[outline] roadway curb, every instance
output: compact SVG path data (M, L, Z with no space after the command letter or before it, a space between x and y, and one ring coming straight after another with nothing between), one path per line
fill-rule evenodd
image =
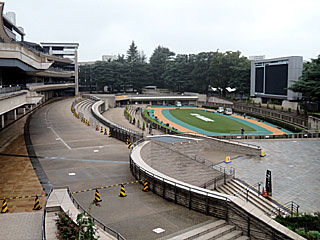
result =
M28 117L26 121L26 123L24 127L24 137L27 151L34 170L45 193L48 194L53 187L53 186L48 178L39 161L34 150L30 136L30 130L29 130L31 118L33 114L33 111Z

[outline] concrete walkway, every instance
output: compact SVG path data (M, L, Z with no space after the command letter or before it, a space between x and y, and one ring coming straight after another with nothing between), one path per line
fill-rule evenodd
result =
M31 212L27 213L27 212L23 213L23 212L19 213L3 214L0 215L0 224L1 228L0 233L0 239L7 240L30 240L41 239L41 232L42 220L43 210L38 212Z
M66 188L62 189L54 189L51 194L49 198L47 203L47 207L48 211L51 209L56 209L60 207L64 212L68 212L70 217L72 218L74 222L76 222L77 216L80 212L75 206L69 196ZM48 214L46 217L46 233L47 239L55 239L56 232L56 228L54 227L55 223L55 217L51 215L53 214ZM100 228L98 226L98 235L101 237L98 239L105 240L113 240L117 238L115 238L104 231Z

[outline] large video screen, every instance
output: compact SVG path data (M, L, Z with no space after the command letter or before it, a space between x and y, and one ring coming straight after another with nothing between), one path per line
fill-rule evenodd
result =
M262 67L260 67L255 69L255 92L257 92L262 93L263 91L263 84L264 80L263 82L264 76L264 68Z
M267 65L265 68L265 94L283 95L287 95L287 91L288 77L288 64L280 64L278 65Z

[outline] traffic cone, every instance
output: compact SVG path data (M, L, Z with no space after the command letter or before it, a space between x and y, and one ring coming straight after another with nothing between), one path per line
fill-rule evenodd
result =
M90 121L88 121L87 126L90 126Z
M96 189L95 196L95 197L94 201L97 202L101 202L102 201L99 193L98 189Z
M105 135L109 134L107 133L107 129L105 127L104 135Z
M7 204L6 199L4 199L2 204L2 208L1 213L7 213L8 212L8 208Z
M130 149L132 147L132 143L130 142L128 145L128 149Z
M263 198L264 197L268 197L268 196L263 186L262 193Z
M260 157L265 157L266 155L266 153L262 150L261 149Z
M107 136L112 137L111 131L109 129L109 135Z
M227 156L225 160L225 163L231 163L232 162L230 156Z
M96 127L96 131L99 131L99 128L97 124Z
M101 126L100 134L101 133L103 133L103 127Z
M127 146L130 142L129 137L127 137L126 142Z
M148 182L146 177L145 180L143 190L144 192L148 192L149 191L149 187Z
M122 183L121 185L119 197L126 197L124 185Z
M33 209L34 210L40 210L41 208L38 196L36 194L35 203Z

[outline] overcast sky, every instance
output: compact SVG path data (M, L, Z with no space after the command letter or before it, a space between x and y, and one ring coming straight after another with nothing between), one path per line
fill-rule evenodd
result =
M254 0L88 0L5 0L4 12L12 11L16 13L18 26L22 26L26 31L26 41L41 42L76 42L80 43L79 54L80 61L101 60L101 56L105 54L125 54L132 40L134 40L139 50L143 50L149 59L156 46L160 45L168 48L176 53L198 53L202 51L233 51L240 50L244 56L264 55L268 58L287 56L302 56L306 60L317 57L320 53L320 0L270 0L266 1Z

